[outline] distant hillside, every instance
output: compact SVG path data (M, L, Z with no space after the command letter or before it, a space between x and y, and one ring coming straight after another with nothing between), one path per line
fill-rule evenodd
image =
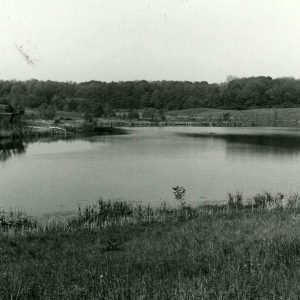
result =
M172 121L193 121L198 122L202 121L210 123L221 123L230 125L255 126L275 126L280 127L291 126L293 127L300 126L300 108L273 108L267 109L265 108L261 109L239 110L225 110L219 109L197 108L183 110L171 111L167 113L167 120Z

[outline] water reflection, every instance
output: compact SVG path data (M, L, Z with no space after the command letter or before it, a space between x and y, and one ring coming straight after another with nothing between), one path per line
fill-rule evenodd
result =
M10 158L14 155L20 155L25 153L26 151L27 146L27 142L24 141L20 139L8 140L5 139L0 141L0 161L4 162L5 161Z
M90 143L99 143L98 137L102 136L106 136L123 135L127 133L127 131L123 129L119 129L109 134L105 132L97 135L94 134L78 136L74 137L70 137L62 139L61 137L52 137L38 138L40 139L35 138L25 139L27 140L21 139L8 139L0 140L0 162L3 162L11 158L15 155L20 155L25 153L28 146L28 144L32 144L37 142L40 143L47 143L49 144L54 142L63 141L67 143L71 143L78 140L86 141Z
M187 137L198 138L214 141L224 141L226 144L226 150L231 154L235 154L245 152L247 152L247 155L252 154L265 154L267 153L277 155L294 155L300 153L300 135L296 134L268 134L264 133L258 134L252 134L244 133L246 134L238 133L233 134L221 133L216 134L206 133L178 133L178 135Z

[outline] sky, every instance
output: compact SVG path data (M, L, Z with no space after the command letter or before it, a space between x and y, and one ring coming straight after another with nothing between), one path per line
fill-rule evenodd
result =
M290 76L300 79L300 0L294 0L104 0L0 0L0 79L12 79L21 80L32 79L82 82L91 80L108 81L143 80L176 80L224 82L230 74L238 77L263 76L279 77Z

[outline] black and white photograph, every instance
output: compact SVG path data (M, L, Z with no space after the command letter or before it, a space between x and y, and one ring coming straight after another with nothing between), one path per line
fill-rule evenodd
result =
M0 300L55 299L153 300L236 300L256 299L277 300L300 299L300 0L4 0L0 1Z

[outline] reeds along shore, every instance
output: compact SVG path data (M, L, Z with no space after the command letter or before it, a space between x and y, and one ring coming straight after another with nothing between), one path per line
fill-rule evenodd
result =
M241 194L228 195L228 203L223 205L191 207L182 200L179 208L170 208L165 205L156 208L133 205L123 201L105 201L101 199L93 206L80 209L77 216L64 222L52 222L38 223L23 214L1 213L0 252L0 299L210 299L300 299L300 293L300 199L297 194L286 197L281 194L262 193L245 202Z
M227 194L227 204L190 206L183 202L177 207L170 207L164 202L158 207L144 206L139 204L135 205L125 200L106 200L99 198L96 204L87 206L84 208L79 207L77 216L61 221L55 223L50 220L42 225L35 221L23 212L18 211L0 212L0 232L4 232L10 229L13 232L23 229L23 233L32 229L37 232L55 228L61 230L65 229L68 230L80 228L103 228L113 226L123 226L131 224L143 224L157 222L161 223L168 222L182 222L211 215L222 216L230 215L234 213L260 213L267 212L272 213L285 212L300 213L300 195L295 193L288 196L278 193L274 195L269 192L259 193L249 199L244 200L242 193L237 192L236 194Z
M36 128L33 126L24 127L17 129L0 130L0 139L9 139L32 138L52 137L50 136L63 137L75 137L79 135L100 134L124 134L125 131L119 128L107 127L83 126L73 127L69 127L65 126L61 128L55 127L42 127Z
M52 133L50 129L39 130L35 130L29 127L21 127L23 128L5 129L1 129L0 132L0 139L17 139L31 137L47 137L52 135Z

